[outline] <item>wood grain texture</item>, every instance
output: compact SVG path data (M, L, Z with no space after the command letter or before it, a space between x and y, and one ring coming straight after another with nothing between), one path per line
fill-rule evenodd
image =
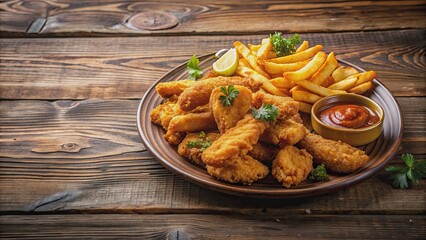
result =
M141 97L148 87L152 85L156 80L174 67L188 60L191 55L195 53L199 55L211 53L223 48L229 48L235 40L256 43L267 35L254 35L250 36L209 36L137 38L75 38L53 39L0 39L0 98L7 99L73 99L106 98L136 99ZM425 30L408 30L403 31L369 32L322 34L301 34L303 38L309 40L312 44L323 44L327 52L334 51L339 59L346 60L368 70L376 70L378 77L396 96L426 96L425 36Z
M45 239L113 239L118 238L123 239L174 239L178 240L197 239L322 239L425 239L426 231L424 227L426 223L424 216L397 215L391 216L360 215L344 216L327 215L313 216L307 215L297 216L293 215L271 216L264 214L253 216L227 215L226 216L182 214L176 215L102 215L51 215L33 216L11 215L0 216L0 236L6 238Z
M392 189L388 174L383 171L366 181L353 187L324 196L294 200L273 200L251 199L230 196L206 190L175 176L165 169L146 152L138 137L135 123L138 100L108 100L56 101L52 102L23 100L24 101L0 101L0 211L15 212L46 212L50 211L124 213L132 212L145 213L232 213L257 214L266 211L272 214L303 213L308 209L314 214L354 213L381 213L404 214L426 213L425 181L421 181L420 186L407 190L398 190ZM402 108L405 124L403 143L397 157L392 162L396 164L402 163L398 155L405 152L413 153L418 158L424 158L426 154L425 122L426 98L404 98L397 98Z
M222 0L209 3L191 0L161 1L145 1L141 2L133 0L81 1L64 0L42 1L11 0L3 2L0 6L1 11L0 18L1 23L0 28L2 36L22 36L33 33L44 36L143 35L186 34L216 34L225 35L238 33L243 34L275 31L294 32L327 32L379 30L418 28L424 28L426 20L425 12L426 8L424 0L403 1L305 1L301 4L293 1L254 1Z

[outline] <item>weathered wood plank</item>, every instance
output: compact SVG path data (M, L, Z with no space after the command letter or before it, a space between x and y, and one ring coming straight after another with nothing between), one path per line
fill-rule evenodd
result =
M3 2L0 6L0 22L0 29L2 36L24 36L28 33L35 33L46 36L71 36L118 35L201 34L215 34L226 35L230 33L267 33L272 30L291 32L327 32L425 28L425 15L426 5L421 0L405 1L307 1L300 3L292 1L250 1L224 0L206 3L198 1L161 1L161 4L128 0L115 1L111 0L105 1L33 1L16 0Z
M148 154L139 140L135 124L138 100L96 100L44 102L46 101L24 101L0 101L0 197L0 211L19 212L69 211L86 212L121 212L166 213L180 212L187 213L232 212L257 214L265 210L275 214L302 213L309 209L314 213L424 213L426 204L425 194L426 182L422 181L419 187L407 190L394 190L384 171L368 180L355 186L329 195L299 200L265 200L234 197L206 190L175 176L165 169ZM425 158L425 126L426 98L405 98L397 98L401 105L405 121L404 139L399 154L409 152L420 158ZM402 163L396 156L392 163Z
M10 215L0 216L0 236L4 238L47 239L110 239L114 238L159 239L289 239L414 239L424 239L426 235L426 220L424 216L397 215L386 216L368 215L354 215L346 216L324 215L316 216L304 215L293 215L271 216L264 214L253 216L229 215L193 215L189 214L167 215L138 215L134 214L94 215L73 215Z
M99 98L141 98L144 92L154 81L179 64L183 63L194 53L200 55L210 53L223 48L229 48L236 39L246 42L258 42L267 35L255 35L253 36L212 36L133 38L77 38L55 39L0 39L0 98L7 99L76 99ZM380 80L397 96L426 96L425 46L425 30L408 30L403 31L369 32L324 34L303 34L302 38L310 40L311 44L324 44L327 52L334 51L339 59L347 60L364 68L376 70Z

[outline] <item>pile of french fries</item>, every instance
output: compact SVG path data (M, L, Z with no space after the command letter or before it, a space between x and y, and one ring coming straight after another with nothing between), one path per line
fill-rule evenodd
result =
M240 58L239 64L236 74L243 77L250 77L256 80L263 82L262 90L275 95L284 96L289 96L299 102L300 111L310 113L313 104L323 97L344 93L351 93L362 94L374 87L372 81L376 76L375 71L369 71L361 73L355 68L346 66L340 66L333 51L327 55L323 50L323 45L317 45L309 48L309 42L305 41L299 46L294 54L281 57L277 57L273 51L271 43L268 38L262 40L260 45L256 45L248 44L248 47L238 41L234 42L234 46L238 53Z

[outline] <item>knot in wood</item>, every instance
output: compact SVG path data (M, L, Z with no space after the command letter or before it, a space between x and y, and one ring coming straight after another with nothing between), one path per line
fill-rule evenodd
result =
M79 144L73 143L67 143L65 144L64 145L63 143L62 148L66 150L71 150L79 146L77 145Z
M169 29L175 27L178 23L178 19L173 15L169 13L162 11L152 11L148 12L142 12L134 15L128 20L128 24L132 27L143 30L152 30L150 31Z

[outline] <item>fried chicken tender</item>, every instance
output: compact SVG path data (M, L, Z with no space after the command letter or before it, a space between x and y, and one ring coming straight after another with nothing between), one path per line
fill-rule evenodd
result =
M273 161L277 154L280 149L277 147L273 145L267 144L260 142L259 142L254 145L252 150L248 152L248 155L261 162L268 165Z
M277 121L273 124L267 127L264 133L260 137L260 141L272 144L281 146L281 147L289 145L293 145L300 141L305 135L305 129L303 124L294 121L290 119L283 121Z
M319 164L323 163L326 167L326 168L339 173L348 173L353 172L365 164L369 159L365 152L340 141L337 141L325 139L319 135L311 133L307 133L304 138L300 141L300 145L304 148L314 157L314 161Z
M223 134L209 147L203 152L202 157L203 162L207 165L218 167L223 167L231 163L229 160L245 155L253 149L253 145L257 143L260 135L266 128L265 123L255 119L248 113L243 119L239 121L235 127L229 129Z
M241 85L247 87L254 92L258 91L262 84L261 82L250 79L243 78L239 77L221 77L216 77L199 81L194 84L186 89L179 95L178 102L179 107L184 111L190 111L198 106L203 105L209 103L210 95L214 88L221 86L236 85Z
M173 98L168 99L163 103L159 105L150 112L150 118L152 122L158 125L160 125L165 129L167 130L169 124L172 118L177 115L181 113L180 109L176 103L177 99L176 97L171 97Z
M186 79L188 80L183 80L166 82L162 82L157 85L156 88L157 93L163 98L167 98L172 96L175 95L180 95L183 91L196 83L196 81Z
M178 148L178 152L180 155L189 159L198 165L203 166L205 166L201 158L202 152L199 147L197 147L189 148L187 144L191 141L203 141L214 142L221 135L217 132L206 132L206 134L204 138L200 138L199 133L191 133L187 134L183 141L179 144Z
M253 94L253 107L254 107L258 109L263 105L270 104L274 105L278 108L279 112L278 113L277 120L285 120L297 114L298 114L299 109L299 105L297 101L290 97L285 97L272 95L267 93L257 92Z
M166 134L163 135L163 137L165 140L167 142L172 145L178 145L182 140L185 136L186 133L184 132L179 132L168 130L167 130Z
M269 171L268 167L267 167L258 161L247 155L246 155L229 160L230 164L224 167L206 166L208 173L217 179L232 183L240 183L245 185L249 185L255 181L263 178L268 175Z
M211 111L217 124L218 128L221 133L224 133L226 130L235 126L239 120L241 120L251 107L252 95L251 90L246 87L237 85L236 84L235 89L239 91L238 95L233 101L232 105L228 106L224 106L219 99L220 96L225 96L225 94L221 91L221 87L217 87L212 91L209 102Z
M305 180L313 168L313 164L312 157L305 149L301 150L293 146L286 146L278 153L272 164L272 174L284 187L288 188L293 185L297 185L304 180Z
M172 118L169 124L168 129L170 131L186 132L190 132L205 131L218 129L216 123L211 112L205 112L203 113L190 113L182 115L178 115Z

